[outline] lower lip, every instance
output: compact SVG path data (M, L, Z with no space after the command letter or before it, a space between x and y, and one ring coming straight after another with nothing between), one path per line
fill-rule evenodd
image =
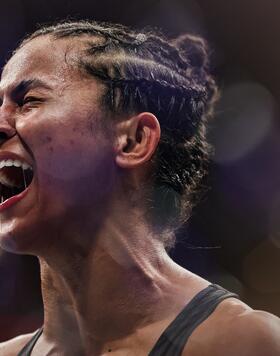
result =
M26 196L29 190L30 186L30 184L23 192L5 200L4 202L0 204L0 212L4 211L5 210L14 205L21 200Z

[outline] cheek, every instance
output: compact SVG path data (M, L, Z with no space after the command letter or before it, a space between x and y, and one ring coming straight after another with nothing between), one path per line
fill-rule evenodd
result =
M85 153L80 153L75 150L70 152L67 147L59 147L59 152L55 149L46 161L41 163L38 172L38 193L43 210L43 215L49 216L51 210L55 216L63 216L66 212L68 217L70 212L76 212L84 216L87 211L97 211L106 209L107 203L110 197L114 187L114 168L113 161L110 154L95 152L91 152L90 157ZM87 208L86 212L82 209Z
M86 112L82 114L73 112L75 110L66 110L63 107L62 113L41 112L32 114L28 120L22 120L18 129L22 137L34 156L38 171L51 173L59 179L68 180L76 179L78 177L83 177L88 175L90 166L93 170L97 167L102 167L102 163L114 150L109 147L110 143L100 136L94 129L90 115Z
M69 139L65 137L57 142L58 137L55 136L52 141L48 142L45 147L42 146L36 157L38 164L38 176L43 184L45 178L56 186L56 191L58 188L61 194L71 192L71 195L86 196L88 191L98 192L104 189L105 182L112 176L113 160L112 154L108 148L102 146L92 138L88 139L84 138L82 139L78 137Z
M97 167L102 165L102 161L105 164L103 155L98 152L98 148L93 142L89 142L86 146L86 141L78 138L72 139L55 135L45 144L42 144L35 154L36 154L36 161L38 173L39 175L46 174L50 175L57 179L64 181L76 181L88 176L95 171Z
M40 185L45 187L45 192L56 190L58 195L67 195L72 190L71 194L86 195L86 191L91 189L96 192L101 191L110 186L115 166L113 154L113 149L108 141L101 137L93 130L90 119L85 120L81 117L76 116L71 121L66 113L63 117L46 117L36 121L30 121L21 126L22 135L33 154L36 164L37 177Z

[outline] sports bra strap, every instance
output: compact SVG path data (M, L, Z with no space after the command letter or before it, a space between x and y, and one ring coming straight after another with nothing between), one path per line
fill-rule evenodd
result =
M153 348L150 352L148 356L180 356L190 336L197 326L199 326L215 309L224 299L232 297L239 298L236 294L232 293L217 285L211 284L196 295L185 307L164 331L161 335Z
M41 335L43 331L43 330L42 326L33 336L31 339L25 346L18 354L18 356L27 356L31 355L32 350L34 347L37 341Z

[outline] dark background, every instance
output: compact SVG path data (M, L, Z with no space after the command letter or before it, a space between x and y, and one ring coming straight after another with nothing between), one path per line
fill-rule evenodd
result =
M279 36L280 32L280 2L276 0L189 0L163 0L119 1L113 0L91 1L60 1L11 0L1 2L0 23L0 62L1 68L22 37L36 28L36 24L66 18L84 18L117 22L140 27L147 25L160 27L172 37L184 32L199 33L208 39L212 54L212 71L216 76L222 92L222 97L217 109L217 114L210 126L210 138L216 149L209 176L206 183L211 187L195 210L189 225L180 233L178 245L171 253L172 257L184 266L210 280L239 293L243 300L255 308L264 309L280 316L280 223L279 219L280 197L280 129L279 111L280 93L279 74L280 52ZM42 316L38 266L36 258L17 256L0 252L0 341L24 332L32 331L42 323Z

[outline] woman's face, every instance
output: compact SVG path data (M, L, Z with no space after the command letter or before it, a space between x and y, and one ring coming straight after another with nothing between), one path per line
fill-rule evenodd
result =
M77 56L77 52L82 46L77 39L64 39L54 40L46 35L33 40L23 46L10 60L5 67L1 78L0 89L1 104L0 111L0 131L9 137L0 143L0 166L10 160L28 164L33 169L33 179L28 188L24 189L24 178L29 183L28 175L32 175L30 171L20 168L0 168L0 179L3 194L0 206L0 245L5 249L16 252L33 252L54 236L58 237L74 229L80 224L84 226L83 221L92 221L105 206L104 195L111 183L114 164L113 151L113 144L100 122L105 119L98 108L98 100L102 86L92 78L83 77L72 64Z

